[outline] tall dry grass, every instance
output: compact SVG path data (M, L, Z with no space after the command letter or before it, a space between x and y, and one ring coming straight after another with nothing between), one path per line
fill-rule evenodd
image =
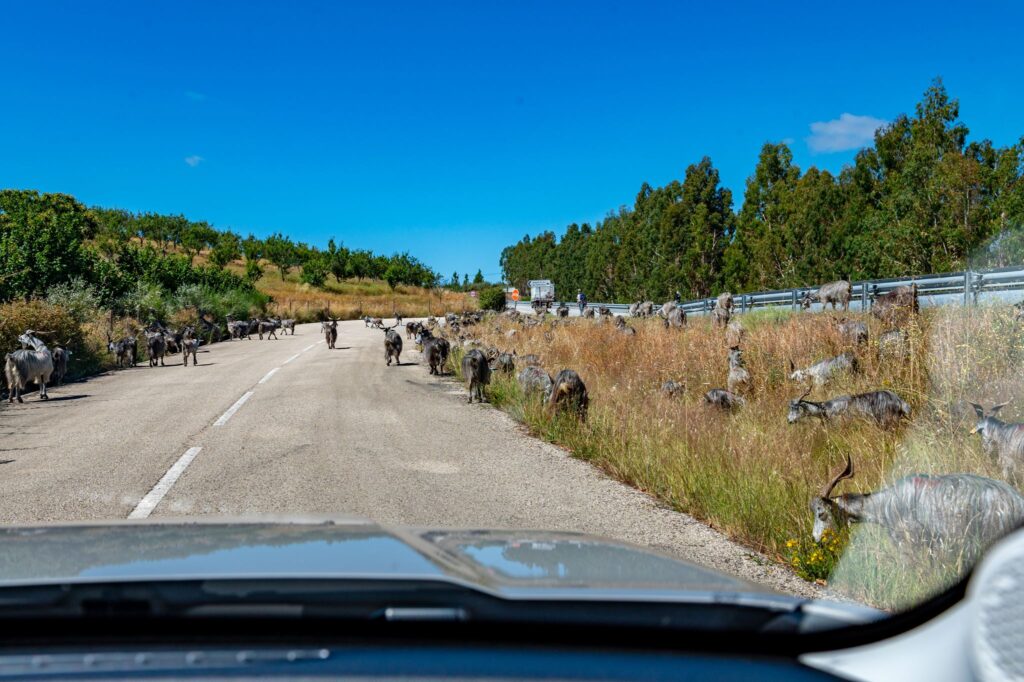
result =
M701 396L710 388L725 386L728 369L724 332L698 317L684 331L664 329L660 321L634 321L638 334L631 338L605 323L577 319L566 325L522 329L499 317L481 335L481 340L504 350L538 354L549 373L574 368L586 382L592 400L589 423L582 425L571 419L546 420L538 403L525 400L512 378L497 378L492 388L493 401L524 421L538 435L560 444L614 476L790 565L808 577L820 577L857 599L895 609L945 586L965 568L917 560L891 545L885 535L865 526L831 540L841 557L835 565L809 539L811 520L808 502L850 454L856 463L856 479L843 485L841 491L868 491L909 473L968 472L999 478L1000 472L968 432L974 414L962 402L1013 401L1005 417L1024 416L1024 383L1020 380L1024 336L1009 307L947 308L925 311L909 328L909 350L905 358L880 359L876 338L882 330L877 321L868 318L872 341L859 350L844 343L834 330L830 316L769 311L744 315L744 357L752 378L745 408L731 416L706 407ZM811 392L810 400L885 388L895 391L914 406L914 419L898 431L885 431L871 423L855 421L825 425L815 420L791 425L786 422L787 403L803 390L788 379L788 362L804 366L846 350L855 350L862 370ZM685 396L674 400L662 395L658 387L669 378L685 384ZM800 561L820 561L816 568Z

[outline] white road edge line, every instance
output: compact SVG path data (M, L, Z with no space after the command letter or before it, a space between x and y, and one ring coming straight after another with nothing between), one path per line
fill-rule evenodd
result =
M157 483L129 514L128 519L143 519L149 516L189 465L202 450L202 446L195 446L190 448L177 460Z
M308 351L319 343L320 342L316 342L316 343L311 344L305 348L304 348L302 352Z
M275 373L279 371L280 367L275 367L268 372L264 377L259 380L258 384L263 384L267 382Z
M301 352L290 357L281 364L283 365L288 364L297 358L298 358L301 353Z
M253 395L253 391L248 391L240 397L225 413L214 422L213 426L221 426L225 424L249 398Z

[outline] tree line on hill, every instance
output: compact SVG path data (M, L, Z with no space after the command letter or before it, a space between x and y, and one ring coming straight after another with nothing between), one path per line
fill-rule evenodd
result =
M838 175L812 167L803 172L795 163L787 143L766 143L747 182L741 207L734 212L732 192L720 184L719 173L707 157L687 167L684 178L656 188L643 183L632 207L622 207L595 224L570 224L560 238L548 230L503 249L500 262L506 282L524 291L529 279L552 279L561 298L571 298L579 288L599 301L667 300L677 290L686 298L708 297L723 290L746 291L796 287L843 278L862 279L944 272L971 266L992 267L1024 263L1024 137L1008 147L997 147L989 140L967 141L969 130L959 119L959 104L937 79L925 92L913 115L901 115L875 132L873 146L862 149Z
M117 209L89 208L67 194L42 194L34 190L0 189L0 302L54 296L65 302L82 301L119 314L140 314L148 309L154 316L189 305L211 312L244 315L265 305L269 299L255 288L267 262L277 268L282 279L292 269L301 268L300 281L321 288L329 277L386 280L393 289L399 285L434 286L440 281L436 273L406 252L385 257L367 250L351 250L332 241L322 250L277 233L264 239L216 229L204 221L191 221L179 215L137 214ZM244 263L244 276L225 267L236 260ZM195 262L201 252L206 263Z

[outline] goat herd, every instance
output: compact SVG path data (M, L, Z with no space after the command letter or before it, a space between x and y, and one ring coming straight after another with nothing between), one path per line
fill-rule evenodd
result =
M854 464L848 456L845 467L811 500L814 540L820 541L826 528L851 522L870 522L884 527L896 544L910 543L955 553L981 549L1024 523L1024 497L1009 483L971 474L911 475L893 482L889 487L869 493L832 495L838 483L853 476ZM487 347L467 352L463 359L463 373L470 386L470 401L478 384L486 384L491 370L514 372L516 361L526 365L517 376L524 393L543 393L549 408L572 404L585 419L588 399L586 388L576 372L564 369L554 380L539 366L536 356L518 356ZM828 422L841 418L864 418L884 429L895 428L911 416L911 406L893 390L877 390L854 395L841 395L821 402L807 400L809 390L789 402L787 420L790 424L812 417ZM745 406L743 394L752 381L743 361L744 326L734 316L733 296L725 292L718 297L710 316L713 325L723 330L730 355L726 387L709 389L703 399L710 407L732 412ZM908 322L919 313L917 285L912 284L875 297L870 314L881 321L886 330L878 339L879 352L894 358L907 358L909 346ZM1002 404L986 410L981 405L971 404L978 420L972 433L981 433L984 449L999 462L1006 480L1014 480L1024 468L1024 424L1004 423L995 416ZM789 379L821 387L842 373L858 372L857 354L848 351L801 369L790 363ZM639 301L630 305L630 316L638 318L660 317L665 328L683 328L687 324L685 311L671 301L659 307L651 301ZM836 281L807 294L801 303L806 310L816 301L848 314L852 288L849 281ZM854 348L867 343L869 330L865 322L835 317L836 331ZM582 312L583 318L613 320L618 331L633 336L637 331L605 306L587 307ZM523 316L512 310L501 314L526 328L544 324L544 309L535 316ZM671 398L682 393L684 387L678 381L665 381L660 390ZM479 345L456 328L455 333L465 348ZM564 304L556 308L556 318L568 318L568 308ZM505 332L510 341L518 333L514 328ZM1018 306L1018 317L1024 317L1024 302ZM569 321L557 319L547 324L563 324Z
M911 475L873 493L832 495L840 481L853 477L854 467L848 456L845 467L811 500L814 540L820 540L826 528L842 522L871 522L883 526L895 541L958 549L971 540L979 549L1024 523L1024 499L1011 484L971 474ZM542 396L547 413L565 410L586 421L589 402L587 388L577 372L565 368L552 378L542 367L538 356L505 352L475 339L472 328L485 322L483 313L469 312L405 323L405 340L415 340L432 375L443 374L455 346L462 349L460 368L469 390L469 402L483 401L493 372L515 374L524 394ZM825 422L844 417L869 419L882 428L894 428L911 415L911 406L892 390L879 390L853 395L843 395L819 402L806 400L809 390L788 403L789 424L813 416ZM18 339L23 348L6 355L5 373L10 390L9 401L19 400L26 384L33 381L39 385L41 399L46 399L46 384L52 378L59 384L66 370L69 351L58 346L51 352L36 332L28 330ZM741 409L751 377L743 362L742 347L745 329L734 316L732 295L721 293L711 314L713 325L723 330L730 355L726 387L708 390L703 399L710 407L730 412ZM988 409L972 403L978 421L971 433L981 433L984 449L999 461L1007 480L1013 480L1024 463L1024 424L1006 423L996 417L1002 404ZM908 342L907 324L919 311L916 284L876 297L871 312L888 330L879 339L879 351L903 355ZM187 326L176 332L157 322L144 329L149 366L161 365L166 354L181 352L186 366L190 355L194 366L201 334L210 342L221 340L221 327L199 316L197 326ZM841 373L858 371L856 354L846 352L802 369L790 365L790 379L822 386ZM277 318L235 321L229 318L226 325L230 339L275 338L278 329L294 333L295 321ZM671 301L659 307L649 300L631 304L630 315L637 318L660 317L665 328L683 328L687 324L685 311ZM533 317L509 309L499 315L514 326L503 333L511 343L518 329L568 323L568 308L563 304L556 309L556 320L545 322L546 311L540 308ZM846 281L828 283L804 298L805 309L815 300L847 312L852 286ZM404 342L398 330L403 321L399 315L394 325L385 326L382 319L365 317L365 325L384 331L385 365L399 364ZM137 355L137 337L131 334L119 340L108 338L108 348L116 357L118 366L134 366ZM839 334L855 348L868 340L867 324L841 318L834 320ZM622 334L636 335L636 330L604 306L584 308L583 318L611 320ZM339 321L326 319L321 326L328 348L336 348ZM676 396L684 389L677 381L667 381L660 388L665 395Z

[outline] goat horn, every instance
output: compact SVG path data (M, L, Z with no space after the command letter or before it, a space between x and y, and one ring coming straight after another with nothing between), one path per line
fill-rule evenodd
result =
M810 394L812 388L808 388L806 391L797 398L797 402L802 401Z
M846 456L846 467L823 489L821 497L824 499L828 499L834 489L840 481L854 477L854 466L848 453Z

